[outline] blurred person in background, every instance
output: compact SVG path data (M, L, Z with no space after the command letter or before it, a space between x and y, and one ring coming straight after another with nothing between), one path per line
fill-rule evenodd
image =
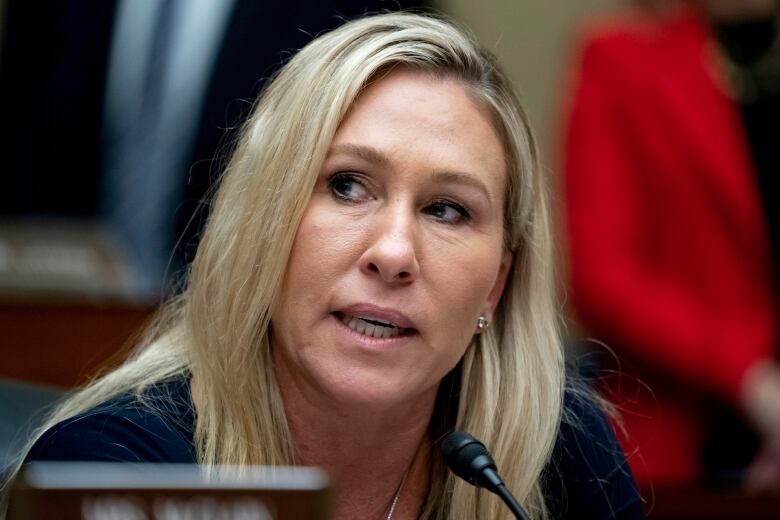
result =
M639 483L662 485L707 481L777 488L780 484L780 369L778 365L778 260L779 236L777 176L780 172L780 39L777 0L701 0L686 2L649 2L637 13L591 25L582 38L565 139L565 203L568 225L571 295L578 322L589 335L606 343L649 390L641 391L618 377L612 389L624 413L624 445Z

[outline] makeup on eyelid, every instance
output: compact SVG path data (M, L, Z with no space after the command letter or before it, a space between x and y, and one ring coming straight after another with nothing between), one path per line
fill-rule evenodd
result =
M480 195L475 195L471 183L466 183L464 187L460 188L456 181L448 184L446 192L434 191L432 196L426 194L420 197L421 201L417 205L423 208L428 209L439 205L457 213L457 221L462 222L468 222L474 219L474 207L478 211L486 211L481 206L487 205ZM358 203L377 198L374 191L380 191L373 180L365 175L356 173L352 169L342 172L340 171L326 178L327 185L336 198L347 203ZM363 191L363 193L346 194L344 190L339 190L339 186L343 187L348 183L352 183L355 192ZM422 210L426 214L434 215L438 212ZM453 194L453 191L460 191L460 194ZM443 221L452 220L444 217ZM429 191L426 187L425 191Z

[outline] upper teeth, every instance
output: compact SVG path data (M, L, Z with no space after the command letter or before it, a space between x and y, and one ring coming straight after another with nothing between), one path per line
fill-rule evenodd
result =
M401 328L395 326L391 323L372 317L358 317L347 315L341 317L343 323L356 332L375 338L388 338L397 337L401 332ZM382 324L372 323L370 322L377 322Z

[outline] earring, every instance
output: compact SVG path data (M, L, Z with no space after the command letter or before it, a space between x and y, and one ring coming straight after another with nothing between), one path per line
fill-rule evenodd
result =
M483 316L479 316L479 317L477 321L477 328L480 332L483 331L488 327L489 323L487 319Z

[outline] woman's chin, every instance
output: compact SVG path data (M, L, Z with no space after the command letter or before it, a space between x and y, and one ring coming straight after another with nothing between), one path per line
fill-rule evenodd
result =
M355 410L359 409L379 411L396 407L407 402L416 392L402 381L394 381L387 378L368 373L352 374L345 378L343 373L333 378L327 378L322 384L323 395L327 396L335 403Z
M354 339L341 337L343 331L317 330L321 342L307 342L312 348L286 349L280 344L276 345L275 356L276 375L286 399L296 394L312 405L326 409L336 407L349 411L366 410L389 410L425 400L431 395L435 395L439 380L437 370L414 356L415 350L406 348L386 349L382 344L378 350L375 345L355 344ZM321 345L330 345L327 349Z
M430 385L417 382L406 373L395 377L382 367L354 367L346 369L341 365L340 370L320 372L316 378L316 392L323 401L322 406L333 406L343 409L346 413L355 412L367 413L397 410L419 405L435 398L438 382Z

